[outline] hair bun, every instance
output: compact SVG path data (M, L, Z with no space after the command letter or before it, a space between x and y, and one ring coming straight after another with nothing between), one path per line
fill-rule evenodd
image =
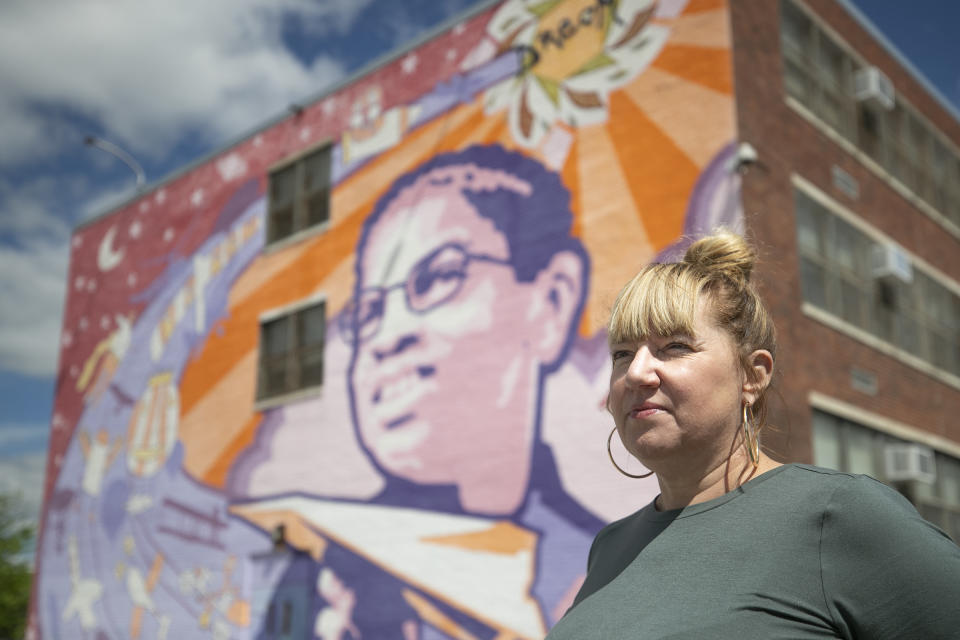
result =
M714 272L735 281L744 283L748 282L756 260L756 253L742 236L727 230L719 230L694 242L687 250L683 262L687 263L706 272Z

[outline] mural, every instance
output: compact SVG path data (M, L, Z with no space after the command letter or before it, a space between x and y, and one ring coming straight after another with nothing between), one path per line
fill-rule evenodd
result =
M29 633L32 639L329 639L541 638L569 606L582 580L591 537L605 522L631 512L657 494L655 482L626 480L609 467L605 447L610 421L603 409L609 370L603 322L618 287L644 263L676 254L690 238L720 224L741 226L739 183L731 161L736 138L727 9L723 0L505 0L75 234ZM326 301L322 387L285 399L257 400L260 321L303 300ZM280 247L264 247L268 169L285 158L332 138L330 224Z

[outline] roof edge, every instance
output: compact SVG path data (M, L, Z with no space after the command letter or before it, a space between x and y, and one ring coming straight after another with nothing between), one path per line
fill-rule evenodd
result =
M485 11L504 0L480 0L477 4L427 30L418 37L408 43L375 58L344 78L316 93L305 97L302 101L304 105L312 105L356 82L366 76L383 67L452 28L457 24ZM115 205L75 225L72 233L75 233L111 215L199 167L210 162L213 158L271 128L291 117L288 111L280 113L169 173L157 180L149 183Z
M851 0L835 0L838 4L874 38L918 83L956 122L960 125L960 110L918 69L860 9L855 6Z

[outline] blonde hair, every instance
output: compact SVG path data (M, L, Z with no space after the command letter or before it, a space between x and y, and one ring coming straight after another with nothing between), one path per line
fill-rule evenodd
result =
M743 237L727 230L721 230L693 242L680 262L650 264L639 272L621 291L614 304L608 325L608 341L611 345L623 342L638 342L651 336L692 335L697 307L702 296L706 295L717 326L727 331L736 345L744 373L753 381L755 374L748 357L756 350L765 349L776 358L776 340L774 324L750 279L756 259L756 253ZM752 408L759 425L764 425L767 409L765 389L760 391Z

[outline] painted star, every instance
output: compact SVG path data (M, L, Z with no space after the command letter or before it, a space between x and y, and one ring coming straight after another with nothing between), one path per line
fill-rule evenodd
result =
M96 617L93 611L93 606L100 598L104 587L97 581L93 579L82 579L74 582L72 590L62 615L64 621L68 621L74 617L78 617L82 628L88 631L92 630L96 625Z

